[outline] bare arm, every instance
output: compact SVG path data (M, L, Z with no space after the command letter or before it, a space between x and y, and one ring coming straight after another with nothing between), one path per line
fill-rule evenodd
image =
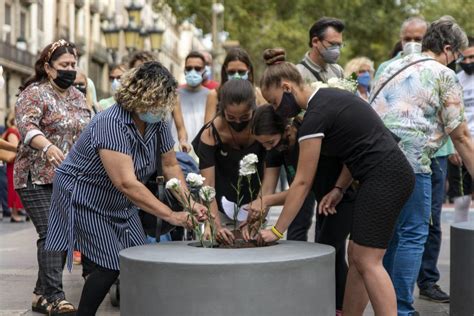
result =
M134 204L141 209L158 217L174 225L185 226L190 226L187 216L184 212L173 212L170 208L160 201L136 178L132 157L122 153L110 150L100 149L99 154L104 167L114 186L128 198Z
M172 112L173 117L176 128L177 129L178 139L182 152L183 151L189 152L191 148L188 144L188 137L184 122L180 101L179 97L178 96L176 104Z
M265 207L269 207L279 205L283 205L288 191L286 191L275 193L275 190L277 185L280 172L280 167L276 168L265 168L264 176L262 186L262 191L264 202Z
M450 136L457 151L461 157L466 168L471 175L471 177L474 177L474 143L472 138L467 127L466 122L463 122L456 128L451 132Z
M213 119L216 114L217 110L217 105L218 101L217 96L217 91L215 90L211 90L207 96L205 112L204 123L205 124Z
M17 146L12 144L11 143L6 141L2 139L0 139L0 149L6 150L12 152L16 152L17 148Z
M298 166L295 177L287 193L291 198L285 200L284 206L281 214L275 226L280 232L286 231L300 209L310 189L314 179L319 159L322 139L320 138L310 138L300 142L300 151L298 161Z

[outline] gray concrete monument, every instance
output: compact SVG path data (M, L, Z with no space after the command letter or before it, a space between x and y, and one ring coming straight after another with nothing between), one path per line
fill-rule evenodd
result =
M305 242L281 241L276 245L267 247L239 249L218 249L200 248L189 246L189 242L173 242L129 248L121 252L121 285L121 315L132 316L149 316L153 315L168 316L227 316L290 316L326 316L335 314L335 292L334 249L329 246Z
M451 250L450 267L450 316L474 316L474 222L462 222L451 225L451 242L450 246Z

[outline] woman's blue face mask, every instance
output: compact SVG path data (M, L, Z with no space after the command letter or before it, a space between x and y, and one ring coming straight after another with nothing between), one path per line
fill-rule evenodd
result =
M370 87L371 79L370 73L367 71L364 72L359 74L357 80L358 84L366 89L367 89Z
M143 113L138 113L139 118L143 121L150 124L158 123L158 122L162 121L162 114L160 113L147 112Z

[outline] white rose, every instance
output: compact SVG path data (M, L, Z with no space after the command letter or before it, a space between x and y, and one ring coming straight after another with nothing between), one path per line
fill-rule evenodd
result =
M247 165L254 164L258 163L258 156L255 154L251 153L243 157L242 162Z
M205 178L198 174L193 173L189 173L186 178L186 182L192 187L200 187L202 186L205 179Z
M328 85L330 86L334 85L338 85L339 83L339 79L334 77L335 78L330 78L327 82Z
M180 180L176 178L171 178L173 179L168 180L165 187L166 187L166 189L174 190L178 190L179 189L181 185Z
M215 197L216 193L215 189L213 187L209 186L205 186L200 189L199 194L200 198L205 202L209 203L213 201Z
M257 171L257 169L255 165L254 164L252 165L244 165L240 167L239 171L239 175L242 176L248 176L256 173Z

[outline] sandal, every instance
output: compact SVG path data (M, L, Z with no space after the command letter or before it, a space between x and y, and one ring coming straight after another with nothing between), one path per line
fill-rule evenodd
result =
M54 302L51 306L51 308L49 312L49 316L60 316L64 315L71 316L75 316L77 310L76 309L71 303L64 299L59 299Z
M32 311L43 314L48 315L51 308L51 306L43 296L39 296L37 300L37 301L32 303Z

